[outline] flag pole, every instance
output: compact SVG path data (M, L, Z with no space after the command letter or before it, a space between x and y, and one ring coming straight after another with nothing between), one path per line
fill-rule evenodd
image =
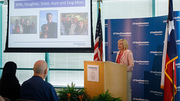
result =
M102 0L97 0L98 4L98 10L100 7L100 2L102 2Z
M100 2L98 2L99 3L99 7L98 10L100 7Z
M97 21L96 29L95 38L94 53L94 61L103 61L103 41L102 32L101 17L100 6L100 2L102 2L102 0L97 0L97 18L98 16Z

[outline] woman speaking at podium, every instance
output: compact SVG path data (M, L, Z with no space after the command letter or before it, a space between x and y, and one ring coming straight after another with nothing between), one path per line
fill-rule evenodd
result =
M134 61L132 51L128 49L128 44L127 40L123 39L119 39L121 40L118 40L118 47L119 51L117 53L116 59L116 63L123 64L121 65L126 65L127 67L127 101L131 101L131 84L132 72L134 64Z

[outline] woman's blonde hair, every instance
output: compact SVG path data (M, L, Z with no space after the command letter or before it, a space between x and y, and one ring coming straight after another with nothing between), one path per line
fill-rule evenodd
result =
M118 42L118 44L121 40L123 44L125 50L128 49L128 43L126 39L120 39L119 38Z

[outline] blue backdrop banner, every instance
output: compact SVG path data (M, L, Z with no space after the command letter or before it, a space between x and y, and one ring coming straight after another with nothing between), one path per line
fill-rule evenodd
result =
M163 99L163 90L160 89L161 70L161 66L163 49L163 44L166 25L167 20L167 16L162 16L160 17L143 18L127 19L106 19L105 22L105 51L106 61L110 61L115 62L116 54L118 50L117 44L118 40L123 38L127 40L129 45L129 49L132 50L135 64L134 66L131 85L132 85L132 100L135 101L162 101Z
M177 79L176 77L177 81L177 90L176 99L174 100L179 101L180 101L180 11L175 11L174 14L175 26L176 38L177 42L176 40L177 46L178 59L176 61L176 67L177 65L176 73L177 77L176 75Z

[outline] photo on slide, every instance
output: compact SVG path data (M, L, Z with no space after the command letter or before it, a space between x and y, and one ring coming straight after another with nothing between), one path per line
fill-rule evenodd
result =
M10 23L10 33L13 34L37 34L37 17L35 16L11 16Z
M88 13L64 13L60 14L61 19L60 26L60 31L61 35L88 35Z
M40 28L39 26L40 30L40 38L57 38L57 19L58 21L57 16L57 11L56 10L54 11L40 11L40 21L39 19L40 23Z

